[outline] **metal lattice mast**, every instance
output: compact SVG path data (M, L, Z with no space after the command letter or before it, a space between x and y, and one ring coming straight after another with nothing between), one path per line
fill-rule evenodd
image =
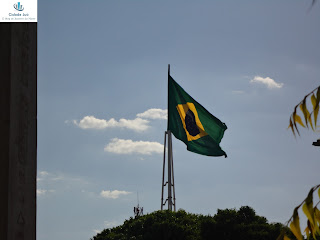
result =
M165 206L167 202L168 206L168 210L172 211L172 207L174 207L174 211L176 211L176 203L175 192L174 177L173 164L172 143L172 135L170 130L165 131L164 144L164 149L163 166L162 185L161 206L161 210L163 210L163 206ZM164 184L165 174L165 168L166 164L165 163L167 142L168 144L168 160L167 164L168 168L167 175L167 180ZM164 202L164 188L167 184L168 190L168 196ZM170 72L170 65L168 65L168 78L169 80ZM166 141L166 140L168 136L168 141ZM173 192L173 197L172 195Z

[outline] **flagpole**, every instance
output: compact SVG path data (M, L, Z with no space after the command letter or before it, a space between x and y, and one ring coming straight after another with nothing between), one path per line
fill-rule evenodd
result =
M170 130L167 130L168 136L168 210L172 211L172 135ZM168 64L168 91L169 91L169 87L170 69L170 64ZM168 111L169 109L169 92L168 93ZM168 120L169 122L169 117Z
M168 202L168 210L172 211L173 205L174 207L174 211L176 211L176 208L175 199L176 201L175 194L174 176L173 169L173 164L172 143L172 135L170 130L169 129L169 91L170 71L170 64L168 64L168 114L167 131L165 131L164 144L163 168L162 181L161 205L161 210L163 210L163 206ZM168 179L166 183L164 183L165 173L165 168L166 148L168 144L168 162L167 160L168 169L167 176L168 174ZM168 196L164 202L164 188L167 184L168 186ZM172 194L172 189L173 191L173 197Z
M166 148L166 138L167 132L165 132L164 139L164 148L163 163L163 168L162 183L162 187L161 202L161 210L163 210L163 205L164 207L163 201L164 189L165 183L164 185L165 169L165 164Z
M167 100L167 108L169 114L169 85L170 71L170 64L168 64L168 85ZM167 132L169 129L168 130L169 127L169 117L167 120Z
M172 158L171 157L172 169L172 179L173 193L173 201L172 203L174 207L174 211L176 211L176 204L175 189L174 175L173 160L173 156L171 156Z
M171 131L168 131L168 210L172 211L172 183L171 179L172 175L172 138Z

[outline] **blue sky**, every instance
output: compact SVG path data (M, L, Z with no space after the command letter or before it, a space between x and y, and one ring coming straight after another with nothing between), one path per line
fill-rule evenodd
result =
M286 222L290 217L294 207L302 201L311 187L319 183L319 149L311 145L320 135L303 129L300 138L295 139L288 128L289 117L295 105L308 93L319 85L320 65L319 31L320 5L316 4L309 12L311 1L306 0L232 1L83 1L45 1L38 1L38 124L37 235L39 240L53 240L60 239L77 240L88 239L105 228L119 225L133 215L133 208L137 203L137 194L146 214L160 209L163 141L166 128L167 88L167 66L171 63L171 76L195 99L228 126L221 144L228 157L213 158L199 155L186 151L185 144L173 138L177 209L182 208L189 212L214 215L218 209L233 208L249 205L271 222Z

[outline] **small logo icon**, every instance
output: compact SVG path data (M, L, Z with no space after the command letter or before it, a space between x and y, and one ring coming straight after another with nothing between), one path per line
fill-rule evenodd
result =
M20 2L16 3L12 6L18 11L23 11L24 9L23 5L20 4Z

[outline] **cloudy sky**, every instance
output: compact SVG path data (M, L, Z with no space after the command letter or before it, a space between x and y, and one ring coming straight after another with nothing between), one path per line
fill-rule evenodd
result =
M218 209L233 208L249 205L271 222L285 222L290 218L293 208L302 201L311 187L319 183L320 149L311 145L320 134L301 129L301 137L295 139L288 127L289 117L295 105L309 92L319 85L320 69L319 27L320 17L320 3L316 4L309 12L311 0L225 1L151 1L141 0L103 1L46 0L38 2L39 11L38 34L38 123L37 234L39 240L87 240L105 228L119 225L133 215L133 207L139 202L146 214L160 209L163 145L167 114L167 66L171 63L171 75L187 92L228 127L220 145L229 156L217 158L202 156L186 151L185 144L173 138L177 207L189 212L214 215Z

